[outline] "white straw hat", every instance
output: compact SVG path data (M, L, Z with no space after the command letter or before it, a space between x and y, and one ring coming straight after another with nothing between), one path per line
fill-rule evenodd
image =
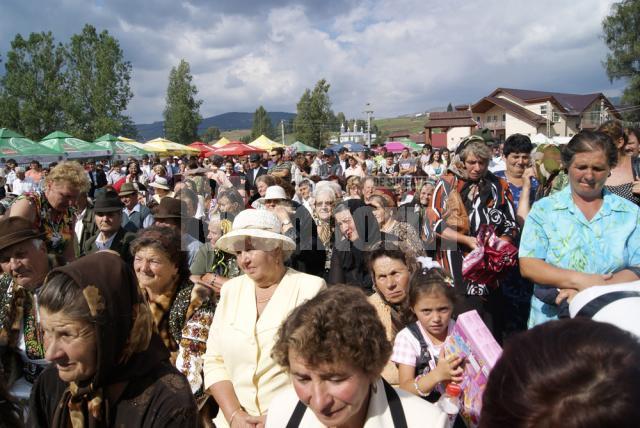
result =
M168 181L166 178L157 176L159 177L155 177L155 178L154 182L148 184L148 186L161 189L170 190L170 188L168 185Z
M219 238L215 246L221 250L230 253L234 253L244 248L246 238L252 238L252 246L256 249L261 249L267 251L274 249L273 244L280 243L284 251L294 251L296 246L295 242L290 238L281 233L282 226L281 223L275 215L269 211L263 210L248 209L240 212L234 219L231 231ZM264 244L264 248L256 248L255 245L261 242Z
M268 187L265 193L264 197L260 198L259 201L264 204L265 200L290 200L285 191L282 187L277 185L273 185Z

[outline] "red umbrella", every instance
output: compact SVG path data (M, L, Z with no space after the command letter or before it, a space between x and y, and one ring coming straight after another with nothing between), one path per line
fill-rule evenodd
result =
M213 154L223 156L243 156L255 153L262 153L266 151L261 149L250 146L239 141L232 141L232 142L214 150Z
M189 147L192 147L200 150L200 157L208 157L213 155L215 150L215 148L204 143L199 141L197 141L189 145Z

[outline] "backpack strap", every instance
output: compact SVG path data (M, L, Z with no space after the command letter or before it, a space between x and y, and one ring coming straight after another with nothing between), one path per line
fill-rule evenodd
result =
M383 378L382 379L388 404L392 418L394 426L394 428L408 428L408 427L404 411L399 397L397 393L393 387Z
M299 427L307 407L302 401L298 401L290 419L289 420L285 428L295 428Z
M420 354L416 360L416 375L422 374L425 368L429 366L429 363L431 359L431 354L430 354L428 345L425 340L416 322L407 325L408 329L412 334L419 342L420 346Z
M640 292L634 291L614 291L600 296L590 301L576 313L575 317L584 317L591 318L604 307L614 302L625 298L634 297L640 297Z

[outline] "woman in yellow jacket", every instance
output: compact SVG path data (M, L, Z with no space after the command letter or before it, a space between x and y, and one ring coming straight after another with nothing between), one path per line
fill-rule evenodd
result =
M269 404L274 396L290 385L290 380L284 369L277 365L271 357L271 352L279 326L294 308L317 294L326 285L323 279L285 267L284 261L295 248L295 242L281 234L281 224L273 214L265 210L244 210L234 219L232 231L220 238L215 247L236 255L238 264L245 274L228 281L223 287L209 334L204 362L205 386L220 406L220 411L214 421L217 427L240 426L264 424Z

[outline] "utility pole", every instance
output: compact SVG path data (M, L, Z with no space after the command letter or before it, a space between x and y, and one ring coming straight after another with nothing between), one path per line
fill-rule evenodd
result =
M373 113L373 109L372 111L370 103L366 103L366 110L363 112L367 114L367 121L368 125L367 132L368 136L367 137L367 147L370 148L371 146L371 117Z
M600 114L599 122L600 126L605 120L605 114L604 103L604 99L601 99L600 106Z
M281 128L282 144L285 144L285 138L284 125L284 121L285 120L281 119Z
M546 113L547 123L547 137L550 138L551 138L551 120L550 122L551 116L551 105L550 101L547 101L546 103L546 107L547 115Z

